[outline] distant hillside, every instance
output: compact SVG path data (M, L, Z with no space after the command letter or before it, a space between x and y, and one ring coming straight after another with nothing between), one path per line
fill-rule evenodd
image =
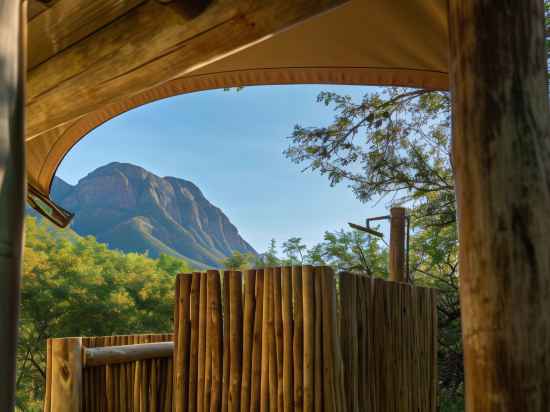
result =
M189 181L172 177L159 177L138 166L122 163L112 163L95 170L82 179L74 187L56 177L52 187L52 198L62 206L76 214L72 226L73 230L81 235L93 235L101 242L107 243L111 248L131 252L148 252L153 258L163 253L186 259L198 266L219 266L219 261L230 255L234 251L257 254L255 250L241 237L238 231L221 210L210 203L204 196L198 187Z

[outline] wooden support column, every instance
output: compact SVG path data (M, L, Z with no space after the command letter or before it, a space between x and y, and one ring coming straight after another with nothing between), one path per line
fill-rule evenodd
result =
M26 1L0 0L0 411L10 411L14 410L15 388L15 369L17 338L17 328L19 308L19 291L21 271L23 240L23 224L26 187L25 176L24 114L25 54Z
M76 337L74 338L67 338L51 339L51 366L52 370L51 393L51 412L64 411L78 412L82 410L82 360L83 356L82 349L82 338Z
M393 207L390 211L390 228L389 271L389 279L393 281L404 282L406 281L406 263L405 240L406 218L406 209L402 207Z
M453 160L457 192L460 251L460 286L465 363L467 412L518 411L547 411L550 400L550 120L546 82L546 59L544 47L543 0L504 1L478 0L474 1L449 0L451 84L453 111Z

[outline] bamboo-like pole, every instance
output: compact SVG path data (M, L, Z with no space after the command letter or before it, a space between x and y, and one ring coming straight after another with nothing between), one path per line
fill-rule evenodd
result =
M254 331L253 338L252 361L251 391L250 396L250 412L255 412L261 409L261 389L263 356L263 324L264 302L264 270L259 268L256 272L256 293L255 298L256 304L254 318Z
M3 1L0 5L0 55L2 63L0 67L0 249L0 411L12 411L15 404L15 379L21 272L22 268L23 234L24 215L26 191L25 149L24 137L25 127L24 117L26 69L26 18L27 1Z
M201 274L198 272L194 272L192 276L192 280L190 302L190 313L191 331L189 371L189 393L188 391L189 412L196 412L197 410L198 365L199 347L199 325L200 305L201 283Z
M253 341L254 327L255 299L256 270L246 270L244 277L244 303L243 326L242 364L243 365L241 387L240 400L241 412L249 412L250 408L251 393L252 387L251 383L252 377L252 368L254 339Z
M241 385L242 375L242 332L243 328L242 319L242 276L241 272L233 271L230 273L229 286L229 290L230 296L229 305L230 314L229 321L230 343L230 368L229 385L228 408L229 412L240 412Z
M230 313L230 271L226 269L223 273L223 376L222 399L222 412L228 412L229 385L230 379L229 372L230 374L230 359L231 361L230 352Z
M342 325L341 330L341 340L344 350L342 352L345 372L344 379L346 391L347 412L359 412L358 365L359 359L357 337L358 333L357 326L357 276L345 272L340 274L341 312ZM400 371L392 371L396 374Z
M205 412L210 409L208 404L205 408L204 402L205 380L206 345L207 308L207 278L206 274L201 274L200 279L200 292L199 315L199 335L198 358L198 378L197 383L198 387L197 392L197 412Z
M273 308L274 330L277 371L276 394L277 410L283 411L283 363L283 333L282 310L281 283L281 268L276 266L273 270L273 297L274 295Z
M205 391L206 398L210 397L210 412L218 412L221 406L222 384L222 353L223 351L221 315L221 284L219 272L214 270L207 271L208 279L208 297L209 305L208 309L210 312L207 331L207 340L210 344L210 350L206 352L211 354L211 374L210 372L211 382L210 389L207 395ZM209 390L207 385L204 391Z
M323 362L322 339L322 308L323 304L322 289L322 268L317 267L314 269L315 315L314 346L315 355L314 356L314 408L315 412L323 412Z
M190 317L190 294L192 278L192 274L182 274L177 276L176 285L176 306L174 322L175 322L174 347L175 349L173 354L174 364L174 395L173 399L175 412L186 412L188 409L188 392L189 364L188 351L190 339L189 319Z
M550 241L550 122L547 80L547 55L545 49L544 0L507 1L503 2L450 0L449 4L450 66L453 135L452 150L458 209L460 286L465 372L466 408L468 412L519 411L542 411L548 409L550 378L550 262L548 248Z
M270 356L271 347L269 345L273 343L270 337L270 322L272 323L271 313L273 296L272 283L272 271L268 268L264 270L263 306L262 339L261 364L261 374L260 407L260 412L269 412L270 400L270 382L269 378Z
M298 412L303 411L303 312L302 277L302 272L301 267L295 265L292 269L292 285L294 308L293 319L294 317L293 351L294 377L293 376L294 390L294 410Z
M332 305L333 301L333 296L332 292L333 284L333 275L326 268L322 268L322 291L323 305L322 309L323 349L323 367L324 365L323 383L324 411L338 411L336 395L335 368L334 345L332 332L336 326L333 321L333 316L332 312L334 309Z
M303 312L303 403L303 408L304 412L313 412L314 406L314 371L315 345L314 341L315 333L315 303L314 298L315 294L314 285L314 273L313 266L302 266Z
M293 330L292 305L292 280L291 275L292 271L291 267L283 267L281 271L282 312L283 334L283 394L284 412L288 412L293 411L293 366L292 343Z

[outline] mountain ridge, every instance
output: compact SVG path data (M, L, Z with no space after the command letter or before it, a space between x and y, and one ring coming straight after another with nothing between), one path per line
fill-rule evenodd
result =
M53 200L76 214L71 226L79 235L93 235L101 242L107 243L109 247L127 252L148 252L153 258L164 253L188 260L198 266L219 267L219 261L236 252L257 254L253 247L243 239L237 229L221 209L209 202L199 188L190 181L172 176L160 177L141 167L128 163L113 162L95 169L73 186L57 177L53 180L51 195Z

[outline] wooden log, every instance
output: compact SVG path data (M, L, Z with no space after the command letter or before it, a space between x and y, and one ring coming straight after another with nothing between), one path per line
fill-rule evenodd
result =
M230 379L229 372L230 374L230 298L230 290L229 286L230 282L230 270L224 270L223 275L223 353L223 376L222 399L222 412L227 412L228 408L229 385Z
M259 268L256 272L256 303L254 319L254 330L252 356L252 368L250 402L250 411L253 412L260 410L262 370L262 358L263 342L262 338L263 334L263 315L264 311L263 307L264 297L264 270Z
M357 276L346 272L340 273L341 313L342 324L341 325L341 339L343 350L344 371L345 370L344 380L346 391L347 412L359 412L359 378L358 373L359 355L358 353L359 349L357 340L358 336L357 317Z
M242 375L242 337L243 323L242 308L242 276L241 272L233 271L230 273L229 286L229 291L230 295L229 306L230 313L229 322L230 344L230 367L228 405L229 412L240 412L241 385Z
M252 384L252 368L254 340L254 326L255 302L256 270L246 270L244 277L244 300L243 323L242 366L243 364L240 399L240 408L241 412L249 412L250 407Z
M87 27L95 24L84 24L93 20L98 20L98 29L48 58L29 72L29 87L27 136L31 137L78 118L111 103L117 102L158 85L255 42L273 33L344 2L344 0L267 0L258 5L244 0L221 0L195 18L186 17L175 7L167 6L153 0L140 3L126 1L127 5L113 6L119 3L114 0L98 0L96 7L88 6L75 16L73 26ZM60 32L66 28L63 24L51 24L49 31L51 38L63 38ZM79 0L65 0L65 7L78 5ZM130 12L117 16L126 7L131 7L132 3L137 4ZM77 105L65 105L65 101L79 101ZM31 49L30 54L35 55L40 51ZM48 17L44 17L44 25L48 24ZM104 21L102 17L107 17L113 21ZM33 31L41 28L35 25Z
M282 307L281 286L281 268L276 266L273 270L273 297L274 295L273 306L274 332L275 342L276 357L277 371L276 394L277 410L282 411L283 409L283 339Z
M333 337L333 331L336 327L333 316L333 287L334 280L332 274L326 268L322 268L322 294L323 298L322 317L323 343L323 386L324 410L329 411L337 411L336 384L335 378L336 374L336 365L334 344Z
M23 242L23 230L26 190L24 129L25 77L26 23L26 1L6 1L0 7L0 54L3 58L0 70L0 145L0 322L0 410L11 411L15 404L15 385L18 323Z
M406 229L406 209L402 207L392 207L390 211L390 236L389 259L389 279L393 281L403 282L406 281L406 253L405 249Z
M208 321L207 336L206 340L210 347L210 350L207 349L207 368L209 364L208 359L208 352L211 358L210 365L210 376L211 383L209 388L206 378L205 380L205 407L209 404L211 412L218 412L221 406L222 384L222 353L223 349L221 316L221 284L219 271L214 270L207 271L208 281L208 296L210 316ZM209 397L209 403L206 402Z
M52 372L52 340L47 338L46 347L46 380L44 394L45 399L44 400L44 412L51 412L51 396Z
M57 411L67 410L74 411L80 411L82 408L82 338L62 338L60 339L51 339L51 346L52 357L51 366L52 370L51 397L51 411Z
M215 293L213 287L213 285L210 280L211 277L208 271L206 275L207 281L206 313L205 334L205 355L204 378L204 394L203 392L204 400L204 410L209 411L211 406L212 384L212 368L213 332L211 328L211 322L213 302L215 298Z
M174 352L174 342L158 342L156 343L149 343L129 345L114 346L110 346L94 348L84 348L84 367L90 367L126 363L141 360L172 357Z
M319 267L314 268L315 314L314 348L315 352L314 359L314 408L315 412L323 412L323 361L322 338L322 308L323 304L322 287L322 281L323 269Z
M294 387L294 410L298 412L303 410L303 312L302 277L302 272L301 267L295 265L292 269L292 285L294 308L293 319L294 317L293 350L294 375L293 379Z
M197 412L205 412L210 408L205 406L204 402L205 380L206 354L206 336L207 314L207 279L206 274L201 274L200 283L199 323L199 332L198 375L197 404Z
M190 301L192 274L181 274L177 276L176 285L176 307L174 320L175 326L173 359L174 369L174 394L173 399L175 412L186 412L188 409L188 401L189 361L190 327L189 328L190 312ZM162 345L162 343L158 343L155 345Z
M550 241L550 123L548 99L543 0L497 3L486 1L469 2L450 0L449 7L450 55L453 128L452 150L458 208L460 281L460 291L465 367L466 411L542 411L548 408L550 376L550 261L547 254Z
M264 272L263 303L262 328L262 340L261 363L261 377L260 400L260 412L270 412L270 404L274 402L270 398L270 365L271 367L270 359L273 343L273 334L271 331L273 327L272 311L273 301L273 294L272 269L266 268Z
M303 314L303 404L303 408L304 412L313 412L314 408L314 373L315 345L314 341L315 335L315 300L314 277L314 271L312 266L302 266Z
M200 287L201 273L195 272L192 276L192 280L190 302L191 341L190 344L189 389L188 395L189 409L188 407L189 412L197 412L197 392L199 341L199 324L200 302Z
M283 411L288 412L293 410L293 361L292 346L293 328L292 305L292 267L283 267L281 271L282 310L283 344Z

